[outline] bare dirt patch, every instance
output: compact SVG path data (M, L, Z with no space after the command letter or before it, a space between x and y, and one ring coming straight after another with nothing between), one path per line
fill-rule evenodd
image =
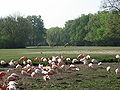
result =
M120 54L120 52L118 51L44 51L40 52L26 52L21 54L78 54L82 53L87 54Z

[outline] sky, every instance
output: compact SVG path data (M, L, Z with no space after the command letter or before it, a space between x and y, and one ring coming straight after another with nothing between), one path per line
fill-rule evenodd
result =
M100 5L102 0L0 0L0 17L4 17L10 15L12 15L18 13L21 15L25 16L32 15L41 15L42 20L43 18L45 28L49 28L58 26L59 27L64 27L65 22L69 20L72 20L81 16L81 14L87 14L91 13L93 14L98 12L96 11L100 11Z

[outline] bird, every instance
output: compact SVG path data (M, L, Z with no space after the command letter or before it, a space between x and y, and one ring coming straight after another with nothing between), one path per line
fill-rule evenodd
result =
M68 69L68 70L72 70L72 71L76 70L77 67L73 64L71 64Z
M17 90L16 85L19 84L14 81L10 81L7 86L6 90Z
M19 75L15 73L12 73L11 76L13 76L17 78L19 78Z
M54 64L50 67L53 69L57 69L58 67L58 66Z
M11 75L7 77L7 81L14 81L19 79L19 75L15 73L12 73Z
M57 60L55 56L52 56L52 61L54 62L58 61Z
M31 75L32 78L36 77L37 74L34 72L32 72Z
M29 73L33 71L33 68L28 68L27 71L27 73Z
M109 72L111 69L111 67L109 66L105 69Z
M120 72L118 67L116 70L115 68L115 72L117 76Z
M43 77L44 81L46 81L50 80L50 79L49 75L44 75Z
M7 77L6 81L13 81L17 80L17 78L13 76L12 77L11 75Z
M13 67L15 66L14 60L11 60L9 63L10 66Z
M95 64L97 64L98 61L96 59L92 59L91 62Z
M71 58L66 58L66 61L71 61Z
M41 73L44 75L48 75L48 72L44 70L43 69Z
M120 55L117 55L114 57L119 58L120 58Z
M90 55L87 55L85 58L88 60L91 58Z
M26 62L30 64L32 64L32 60L28 59Z
M43 71L40 69L35 69L34 73L35 72L37 74L41 73Z
M23 56L18 60L21 61L27 61L28 59L28 57Z
M47 58L45 58L41 61L46 62L47 62Z
M4 84L0 84L0 90L6 90L7 86Z
M84 65L88 65L88 61L85 59L83 62Z
M84 56L84 54L80 54L76 57L79 58L83 58Z
M0 81L3 81L3 77L7 75L7 73L2 71L1 73L0 71Z
M79 61L77 59L73 59L72 62L73 63L75 63Z
M60 58L57 59L58 63L62 63L62 59Z
M41 59L38 57L36 57L35 56L34 61L39 62Z
M51 66L52 61L53 60L48 60L48 62Z
M23 71L22 69L21 74L24 75L28 76L29 75L24 69Z
M102 63L103 62L99 62L98 65L101 65Z
M3 60L1 60L0 63L1 65L5 65L7 63Z
M22 66L19 64L17 64L16 69L22 69Z
M14 85L19 84L14 81L11 81L7 84L10 85Z

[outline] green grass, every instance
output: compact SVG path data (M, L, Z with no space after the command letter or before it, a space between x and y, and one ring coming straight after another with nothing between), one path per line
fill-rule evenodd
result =
M120 86L120 76L115 74L114 70L117 68L117 63L102 63L104 64L100 66L96 66L95 69L91 69L86 66L85 66L81 64L76 64L80 69L80 71L65 71L65 73L61 74L59 73L54 75L50 75L51 79L50 81L46 82L43 80L41 75L40 75L35 78L34 79L29 76L23 76L21 75L19 80L17 82L20 90L119 90ZM111 72L107 72L106 69L107 66L111 66Z
M76 47L72 46L64 47L52 47L43 46L39 47L28 47L24 49L0 49L0 60L4 60L9 61L12 59L18 60L21 56L26 56L32 59L35 57L49 57L53 56L62 55L65 57L67 57L76 58L78 54L65 54L67 53L61 54L56 53L54 54L45 54L44 52L67 51L80 51L84 52L88 51L88 53L84 53L87 55L88 54L93 58L97 59L99 61L106 62L108 63L104 63L100 66L96 66L95 69L91 69L81 64L76 64L80 69L80 71L66 71L62 74L59 73L54 75L51 75L51 80L47 82L46 82L43 80L41 75L40 75L33 79L29 76L26 76L20 75L20 79L18 80L17 81L19 90L119 90L120 88L120 75L115 75L115 70L118 66L118 64L116 63L109 63L107 62L113 61L113 62L118 60L115 58L116 53L96 53L100 51L114 52L114 51L118 52L119 55L120 53L120 47ZM107 72L106 69L107 66L111 66L111 72ZM0 68L0 71L4 71L4 68ZM34 52L42 52L44 53L32 53ZM95 53L89 53L93 51L97 52ZM17 71L18 75L20 72Z
M92 58L98 59L100 61L106 61L106 60L110 61L115 59L115 55L117 54L111 53L113 54L109 53L89 53L94 51L97 52L101 52L99 51L105 52L103 51L110 52L119 52L120 54L119 50L120 52L120 47L80 47L74 46L62 47L62 46L57 47L41 46L37 47L33 46L35 47L29 47L21 49L0 49L0 60L4 60L9 61L12 59L18 59L22 56L26 56L32 59L35 57L49 57L53 56L62 55L65 57L77 58L75 57L79 54L71 53L73 54L69 53L71 54L66 53L62 54L54 53L55 54L49 53L50 54L43 53L46 52L57 52L55 51L59 52L63 51L68 52L78 51L79 52L84 52L82 53L87 52L84 54L88 55L86 54L90 54ZM40 52L43 52L42 55ZM35 52L39 52L40 53L37 53Z

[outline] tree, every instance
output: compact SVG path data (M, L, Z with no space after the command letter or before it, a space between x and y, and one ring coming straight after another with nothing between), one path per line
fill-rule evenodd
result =
M117 46L119 46L120 44L120 17L118 15L111 13L110 12L110 17L108 18L108 22L106 26L107 26L106 29L107 27L107 31L103 34L105 34L104 37L105 35L105 40L108 45Z
M69 40L68 40L71 45L84 45L85 43L84 37L85 37L88 32L88 29L86 27L89 20L89 16L91 15L85 15L83 14L82 16L74 20L68 20L70 21L66 22L65 27L66 28L64 28L66 32L69 37Z
M120 15L120 0L103 0L101 4L101 7L105 9L106 10L116 10Z
M1 18L0 21L0 48L18 48L25 47L26 42L28 39L29 34L31 31L31 24L27 19L22 17L23 16L12 17L14 16L9 16L5 18Z
M88 23L87 27L89 30L88 34L86 35L85 40L89 41L93 43L93 45L100 45L115 46L120 45L120 40L119 42L120 38L120 31L119 27L120 29L120 23L119 25L120 21L120 17L117 15L111 12L104 11L102 12L98 12L98 13L93 15L90 19Z
M31 20L32 26L32 31L29 37L28 45L38 45L44 43L45 37L44 39L45 35L45 30L43 20L42 20L40 15L38 16L34 15L32 16L28 16L27 18L30 22Z
M49 29L48 29L46 33L46 38L49 45L49 46L53 46L58 45L56 46L61 45L65 45L63 44L67 43L66 37L67 39L66 32L65 34L64 29L57 27L53 27Z

